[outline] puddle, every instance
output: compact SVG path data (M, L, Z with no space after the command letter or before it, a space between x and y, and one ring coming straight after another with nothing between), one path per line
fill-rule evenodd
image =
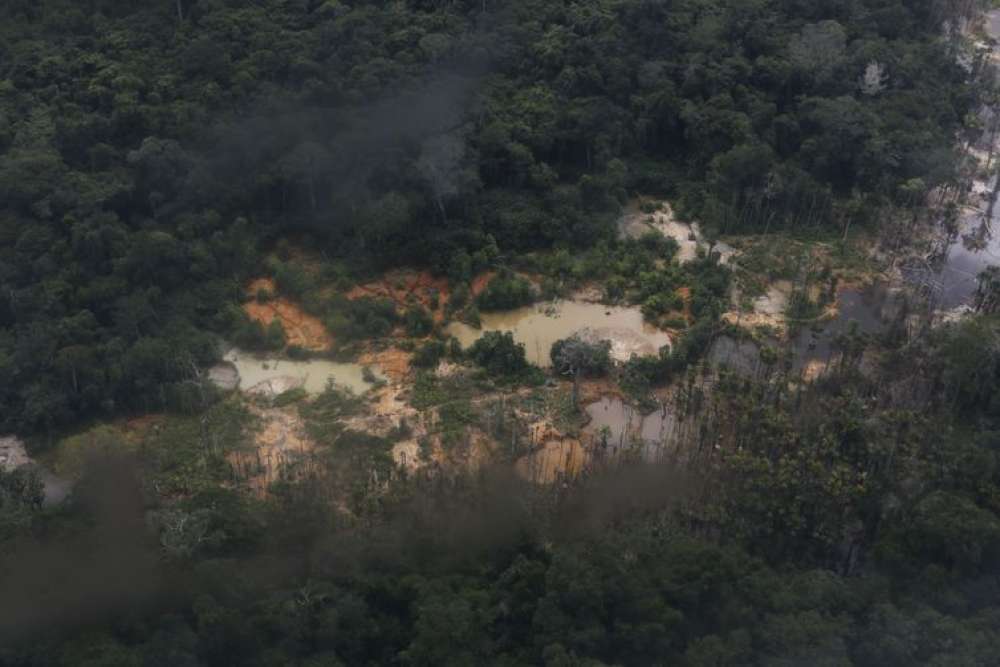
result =
M590 420L584 431L593 439L595 450L604 450L606 455L613 455L625 450L638 446L644 459L650 461L660 460L666 448L666 444L672 442L677 425L677 418L665 405L644 416L640 411L616 397L605 397L585 407Z
M881 332L898 312L902 304L901 299L897 292L887 289L885 285L877 284L862 290L852 289L844 290L838 294L838 313L834 319L819 323L814 327L803 327L792 342L796 355L794 367L798 370L819 364L826 365L838 353L834 348L834 341L838 336L849 332L856 325L858 333L873 334Z
M468 347L488 331L511 331L516 341L524 344L527 358L530 362L543 367L551 366L550 350L553 343L586 329L592 330L588 334L612 341L612 354L619 360L627 360L632 354L645 355L657 354L660 347L670 345L670 335L643 321L642 312L637 308L614 307L573 301L561 301L496 313L486 313L481 316L482 329L476 329L465 324L456 322L449 325L446 331L457 338L464 347Z
M355 363L340 363L322 359L299 361L262 357L233 348L224 357L225 363L210 369L209 376L214 381L221 378L231 385L231 375L223 370L227 367L234 368L238 376L236 385L243 391L268 395L276 395L293 388L302 387L308 394L318 394L325 390L328 380L332 379L338 386L350 389L357 394L362 394L373 385L365 380L362 365ZM377 369L371 368L377 379L385 379Z
M992 219L986 213L967 209L959 221L959 232L939 256L928 261L926 265L913 265L903 269L904 276L912 283L929 289L933 295L937 308L948 311L970 303L977 287L977 276L987 267L1000 264L1000 241L994 227L1000 207L994 207Z
M46 468L36 463L27 453L24 443L18 438L11 436L0 437L0 469L11 471L24 466L32 467L37 471L44 487L44 505L48 506L55 505L63 501L69 494L72 488L72 483L67 480L58 477Z
M996 182L995 178L978 178L972 184L966 205L960 213L957 234L944 240L942 249L923 261L914 262L901 270L907 281L930 294L937 309L944 311L952 311L970 304L977 287L977 276L987 267L1000 264L1000 242L995 225L1000 214L1000 206L990 202ZM994 157L990 170L993 171L997 160L997 136L993 131L997 109L985 107L978 111L983 129L973 153L980 161L980 169L984 167L992 142ZM1000 38L1000 10L987 13L984 26L990 39ZM990 56L996 61L999 49L993 48Z

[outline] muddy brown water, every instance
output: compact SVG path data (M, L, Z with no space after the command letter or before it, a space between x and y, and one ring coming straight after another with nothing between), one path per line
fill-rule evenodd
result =
M617 397L605 397L585 407L590 420L584 430L596 447L606 446L608 453L613 455L623 450L638 446L643 458L650 461L658 460L662 454L664 444L670 441L677 426L677 420L672 410L663 404L650 413L644 414L636 408Z
M239 377L238 386L242 391L247 391L259 386L281 386L287 388L301 386L308 394L318 394L324 391L329 380L341 387L349 389L357 394L362 394L373 386L364 379L363 365L355 363L340 363L322 359L298 361L260 356L236 349L231 349L224 357L224 361L236 368ZM377 379L385 379L376 368L371 368Z
M612 341L612 354L619 360L625 360L632 355L656 355L661 347L672 344L669 335L644 321L641 311L637 308L617 307L571 301L561 301L520 308L515 310L482 314L481 319L482 329L477 329L463 323L453 322L447 328L447 332L457 338L463 347L468 347L488 331L511 331L516 342L524 344L527 358L530 362L543 367L551 366L550 350L553 343L586 329L591 329L598 337Z

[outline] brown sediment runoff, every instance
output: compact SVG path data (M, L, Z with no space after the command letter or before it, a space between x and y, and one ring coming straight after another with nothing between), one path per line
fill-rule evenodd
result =
M383 298L392 301L398 309L405 310L417 304L431 312L435 321L439 323L445 320L445 307L450 297L449 284L446 278L432 276L429 272L401 269L388 272L377 280L356 286L346 293L346 297L351 300L366 298Z
M304 477L318 468L312 458L316 448L315 442L306 435L304 425L294 405L283 408L262 408L250 406L263 427L254 435L253 445L249 450L229 452L226 457L240 486L259 497L266 497L271 484L282 479L294 479Z
M409 376L411 369L412 353L396 348L389 348L384 350L370 350L361 354L358 359L359 365L379 368L389 379L395 382L401 382Z
M566 436L547 422L540 422L529 426L529 435L533 443L538 443L532 452L518 459L515 463L515 471L525 479L540 484L550 484L563 480L570 480L582 473L590 461L590 455L578 438Z
M243 304L243 309L249 317L266 327L276 320L280 322L284 330L287 344L311 351L328 350L334 340L319 319L306 313L296 304L277 295L274 281L269 278L260 278L250 283L248 290L251 299ZM256 294L261 291L270 292L271 298L264 303L256 301Z

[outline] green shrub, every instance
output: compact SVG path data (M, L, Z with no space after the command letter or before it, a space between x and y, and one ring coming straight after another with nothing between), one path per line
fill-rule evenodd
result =
M265 334L265 343L267 348L271 350L280 350L286 345L286 335L282 323L277 319L273 319L267 327Z
M477 299L477 305L481 310L486 311L508 310L530 304L536 299L536 294L532 285L526 280L508 271L503 271L492 279Z
M550 356L555 370L561 374L574 374L579 373L584 376L597 377L606 375L611 369L611 359L610 355L611 343L605 340L592 342L582 340L575 336L569 338L556 341L551 348Z
M417 306L407 310L404 320L407 334L412 337L423 337L429 335L433 329L434 324L433 319L429 313L422 307Z
M288 262L279 262L275 268L274 276L276 285L282 293L294 298L301 298L312 286L312 281L309 276L301 266Z
M811 300L805 289L795 289L790 296L785 312L786 318L792 322L797 321L813 320L819 316L821 312L820 305Z
M323 322L334 336L341 340L356 340L378 338L388 336L394 327L400 320L393 302L387 299L362 298L352 301L345 299L338 299L328 308L333 311Z
M274 399L272 403L275 407L282 407L301 401L307 397L307 393L305 389L301 387L298 387L284 392L276 397Z
M512 379L535 380L534 375L541 372L530 365L526 359L524 344L515 342L511 332L502 332L492 331L486 333L469 348L468 355L475 363L485 369L490 376Z
M437 366L446 351L446 347L444 343L436 340L432 340L425 343L416 350L411 363L418 368L432 368Z

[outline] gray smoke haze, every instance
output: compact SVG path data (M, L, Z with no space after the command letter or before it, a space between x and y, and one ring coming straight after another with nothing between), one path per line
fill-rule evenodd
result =
M331 213L352 213L380 190L423 187L440 208L444 199L457 193L466 149L468 111L475 106L475 95L487 71L484 65L463 70L438 73L426 79L424 83L382 98L366 106L344 109L312 108L287 108L278 102L245 119L216 129L214 145L200 175L193 175L192 187L205 195L220 188L236 197L265 188L270 180L281 193L271 192L270 207L294 211L303 218L329 224ZM199 181L212 187L197 186Z
M551 539L573 539L598 534L609 526L642 512L669 509L691 486L662 467L635 466L598 476L577 488L534 487L507 468L497 468L474 478L432 480L369 528L332 529L327 527L293 545L277 545L249 558L222 561L224 570L238 571L242 580L255 587L286 586L305 576L339 577L361 575L372 569L450 571L488 560L524 544ZM18 642L39 635L56 636L127 615L133 618L184 606L196 573L176 568L165 562L146 525L137 469L129 459L102 460L76 495L91 520L89 527L47 540L26 539L14 545L0 563L0 644Z
M76 492L78 501L91 518L90 527L47 541L30 539L14 544L6 558L0 560L0 643L55 629L72 628L100 621L107 614L143 608L164 593L165 578L159 566L158 554L146 540L143 518L143 504L133 462L123 459L100 461Z

